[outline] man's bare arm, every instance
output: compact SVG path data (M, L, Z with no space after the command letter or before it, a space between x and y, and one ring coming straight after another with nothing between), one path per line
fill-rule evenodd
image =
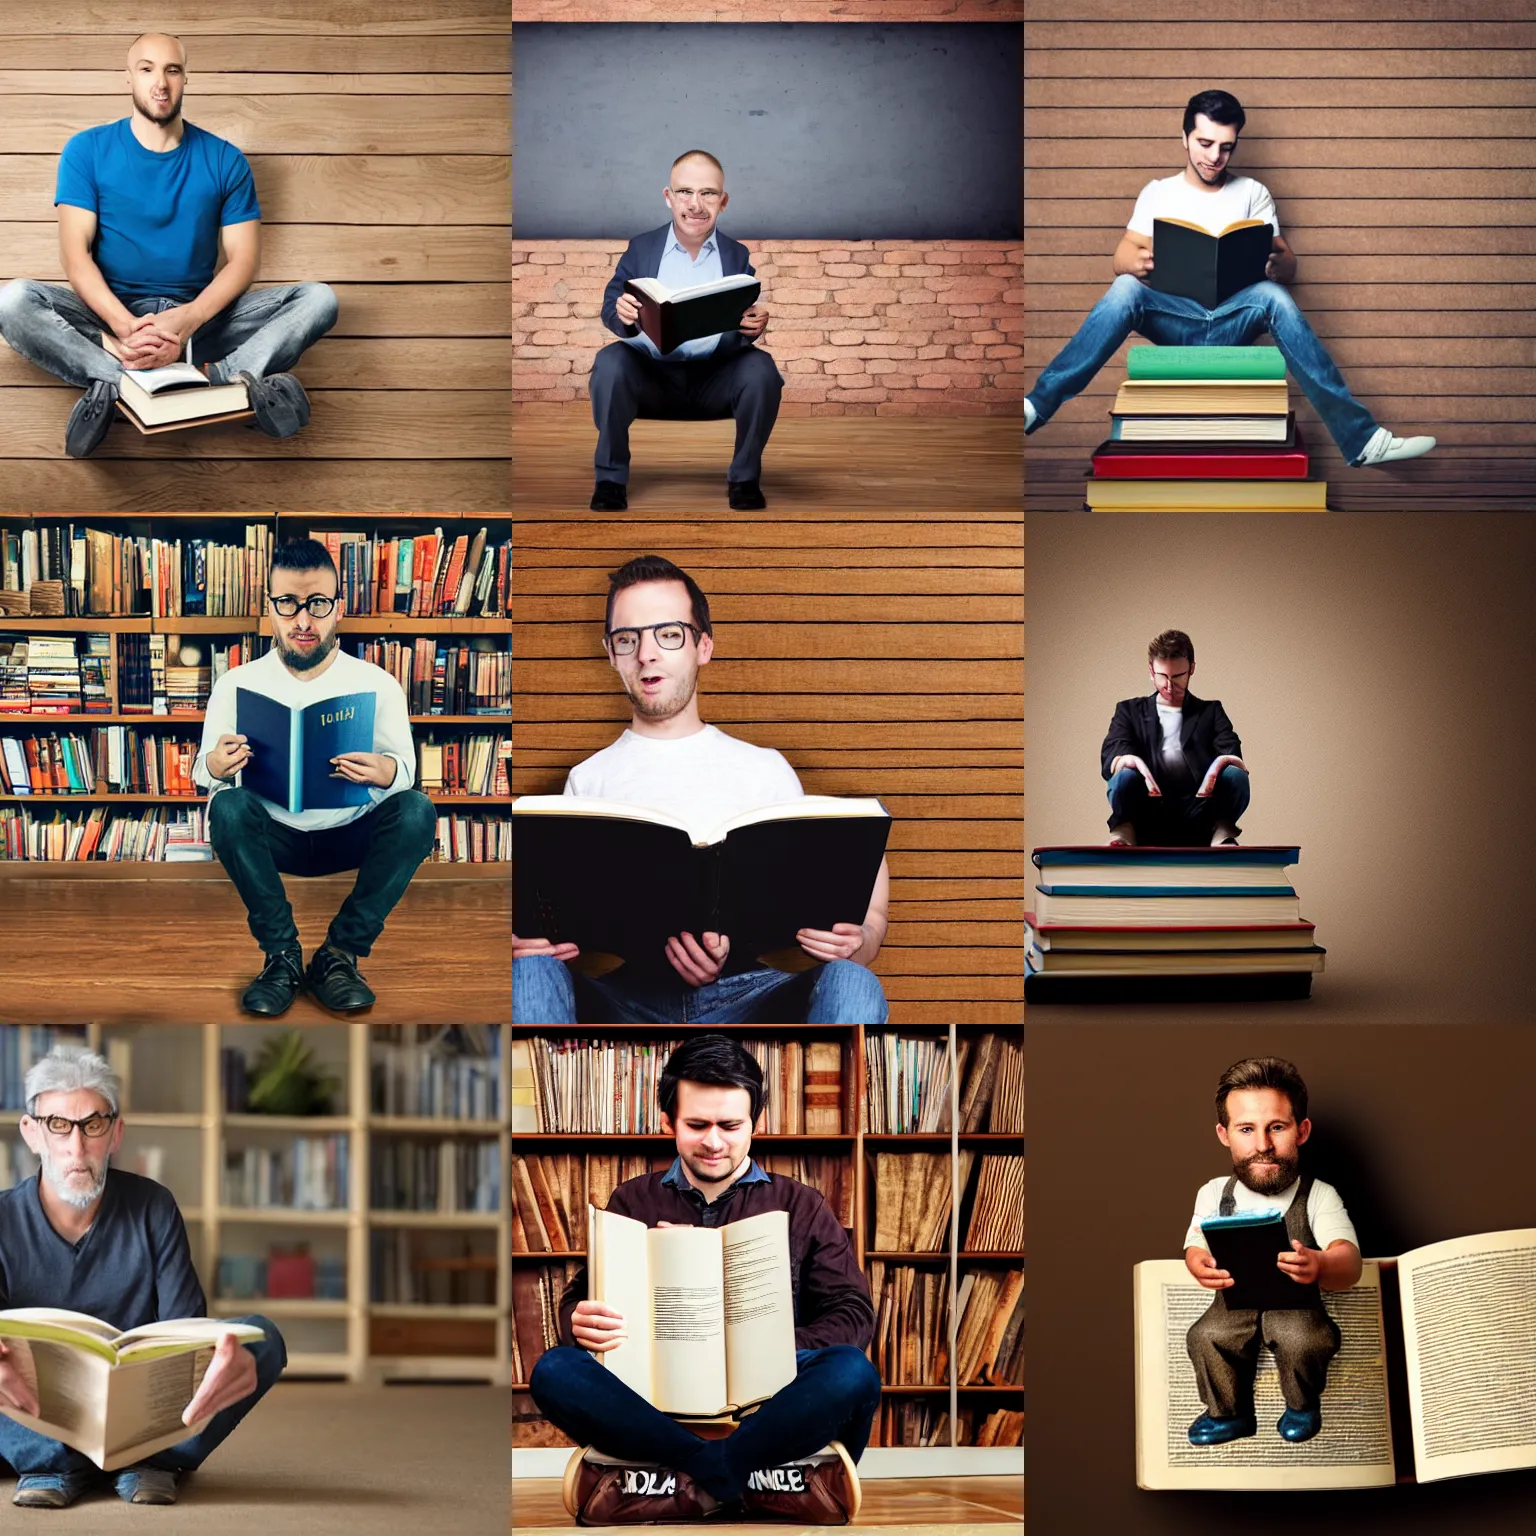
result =
M1282 236L1277 235L1272 238L1272 251L1267 263L1265 275L1267 279L1288 285L1295 281L1297 268L1297 259Z
M852 958L867 967L872 963L882 944L888 927L888 912L890 893L890 881L887 861L882 858L869 906L862 924L864 939Z
M1131 275L1142 279L1153 267L1152 251L1154 246L1151 238L1128 228L1118 244L1114 253L1113 268L1116 275Z
M62 203L58 208L60 250L67 281L77 296L106 323L113 335L120 341L127 339L137 326L136 318L111 290L92 255L92 246L99 222L94 211Z

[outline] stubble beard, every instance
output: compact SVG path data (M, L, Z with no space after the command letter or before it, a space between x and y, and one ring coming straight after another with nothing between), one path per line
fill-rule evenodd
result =
M133 96L135 110L158 127L164 127L176 121L181 112L181 98L174 98L164 109L159 108L151 99L143 99L135 92Z
M636 677L634 692L626 683L626 690L635 714L647 720L660 721L671 719L686 709L695 694L697 670L689 676L676 679L672 688L651 699L638 690L638 673Z
M99 1174L94 1175L92 1185L87 1191L70 1184L66 1175L52 1155L45 1153L41 1160L44 1177L56 1195L65 1203L76 1209L88 1209L103 1193L106 1180L107 1168L103 1167Z

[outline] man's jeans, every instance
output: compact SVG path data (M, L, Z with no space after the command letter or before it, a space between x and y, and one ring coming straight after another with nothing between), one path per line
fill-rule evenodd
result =
M682 1471L724 1502L739 1497L751 1473L817 1452L834 1439L842 1443L855 1463L861 1458L880 1399L880 1375L863 1352L847 1344L796 1352L797 1377L751 1414L727 1438L707 1441L649 1404L584 1349L564 1345L545 1352L536 1363L529 1382L530 1393L546 1417L581 1446L594 1446L605 1454Z
M879 1025L888 1021L886 1002L878 977L854 961L833 961L796 974L765 968L725 976L700 988L690 988L680 980L624 980L622 968L599 979L584 977L550 955L536 955L513 959L513 1021L523 1023L822 1023Z
M417 789L406 789L385 798L359 818L340 827L311 832L296 830L270 817L261 798L246 788L228 787L212 794L208 812L210 843L246 905L250 931L268 956L298 944L298 932L280 874L316 876L357 869L356 883L329 927L329 938L341 951L366 957L422 860L430 853L436 834L436 812L429 798Z
M252 1394L215 1415L202 1432L144 1459L140 1465L187 1473L197 1468L222 1443L280 1376L287 1362L286 1344L273 1321L259 1314L223 1319L227 1322L249 1324L262 1328L267 1337L260 1341L244 1341L242 1345L256 1357L257 1385ZM7 1462L17 1475L69 1472L100 1472L84 1454L0 1414L0 1461Z
M195 332L191 339L194 364L215 363L209 377L219 383L244 370L259 378L291 368L305 350L334 326L339 311L335 292L322 282L249 290ZM96 379L116 383L124 366L99 343L102 334L111 330L70 288L20 278L0 288L0 333L14 350L39 367L74 386L85 389ZM124 301L134 316L159 313L178 306L175 298L163 297Z
M1134 826L1138 843L1152 846L1187 847L1208 845L1217 825L1236 829L1250 802L1249 774L1233 765L1223 766L1209 797L1161 795L1155 798L1149 794L1143 777L1135 768L1122 768L1108 781L1107 792L1111 810L1107 825L1112 829L1127 821Z
M1092 309L1072 339L1043 370L1028 397L1038 415L1032 431L1050 419L1062 404L1084 390L1133 329L1158 346L1243 346L1268 330L1288 367L1348 461L1353 465L1378 427L1373 417L1351 394L1343 378L1288 291L1278 283L1265 280L1243 289L1213 311L1191 299L1158 292L1131 275L1120 275Z

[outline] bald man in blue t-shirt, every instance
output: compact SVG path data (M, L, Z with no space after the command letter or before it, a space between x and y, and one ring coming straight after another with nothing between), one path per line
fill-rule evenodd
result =
M260 211L249 163L235 146L185 121L180 113L186 76L186 50L175 36L146 32L129 47L126 79L134 107L129 117L73 135L61 155L56 192L61 253L69 288L20 279L0 290L0 333L15 350L50 373L85 390L66 424L65 452L83 458L99 447L114 416L123 369L150 370L189 356L216 383L245 382L257 426L270 437L288 437L308 423L309 402L300 382L286 369L336 322L338 301L323 282L254 289L260 253Z

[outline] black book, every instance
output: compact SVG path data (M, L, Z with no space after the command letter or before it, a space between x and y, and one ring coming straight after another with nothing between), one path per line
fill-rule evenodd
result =
M627 279L624 290L640 302L639 327L665 356L686 342L738 329L746 310L755 303L761 291L761 282L750 274L741 274L671 291L654 278Z
M668 938L681 933L724 932L731 943L729 969L742 969L771 951L798 949L795 933L803 927L831 930L836 922L863 922L884 852L891 818L878 800L812 796L767 806L705 829L647 808L587 796L524 796L513 802L514 933L576 944L585 953L615 954L639 972L672 975L664 950Z
M1217 235L1181 219L1154 219L1153 253L1154 263L1147 280L1156 291L1190 298L1212 310L1232 295L1263 279L1272 246L1273 230L1268 220L1243 220L1229 225Z
M1279 1269L1276 1261L1281 1252L1292 1252L1283 1214L1273 1209L1210 1218L1200 1225L1208 1247L1219 1267L1231 1273L1233 1285L1219 1292L1227 1308L1267 1310L1310 1308L1321 1306L1320 1286L1299 1284Z

